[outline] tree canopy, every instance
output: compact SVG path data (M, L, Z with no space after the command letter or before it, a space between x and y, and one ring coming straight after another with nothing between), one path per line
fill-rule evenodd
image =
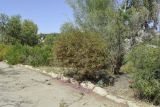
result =
M9 17L8 15L4 14L0 14L0 36L1 42L8 44L14 44L18 42L19 43L28 45L33 46L38 43L38 38L37 34L38 30L38 27L33 21L29 20L23 20L22 21L21 16L18 15Z

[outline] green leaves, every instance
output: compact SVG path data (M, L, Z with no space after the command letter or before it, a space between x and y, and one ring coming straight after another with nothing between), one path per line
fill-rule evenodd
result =
M51 51L52 53L51 47L47 46L39 47L41 46L30 47L25 45L17 44L15 45L13 45L9 47L9 51L8 49L7 52L5 54L5 58L3 58L3 60L7 60L9 64L17 64L21 63L22 64L26 64L34 66L38 66L47 65L49 64L49 59L51 56ZM1 58L1 53L0 56Z
M60 63L62 66L70 68L74 68L78 70L76 71L75 72L73 76L72 74L73 78L75 76L79 78L77 79L85 79L90 78L95 79L96 75L95 71L96 72L98 72L98 71L103 69L106 68L106 67L108 63L108 59L107 44L105 40L100 36L99 37L97 33L86 32L82 32L79 30L72 30L72 31L65 33L63 33L57 41L54 49L56 58Z
M130 58L129 60L133 62L136 68L140 69L144 69L153 70L158 69L160 66L160 50L157 46L157 48L150 47L148 44L148 46L144 45L140 45L135 47L134 48L130 54Z
M160 78L156 78L159 76L160 70L160 48L158 47L152 47L151 45L145 44L142 44L135 46L132 50L128 56L127 62L127 66L130 62L132 65L130 68L132 71L133 69L135 76L134 74L133 80L134 78L133 88L137 90L139 93L139 95L137 95L141 98L144 98L151 101L158 102L159 102L158 104L160 104L160 99L159 101L160 87Z
M28 20L24 20L22 26L22 30L21 43L23 44L27 44L31 46L33 46L38 43L38 39L37 35L38 29L37 25L32 22L33 21Z
M37 35L38 29L37 25L33 23L33 22L29 20L24 20L24 21L20 18L22 17L18 15L16 16L12 16L10 17L4 14L0 14L0 41L2 41L4 43L9 44L13 44L20 43L24 45L25 44L32 46L36 45L38 42L38 37Z
M73 9L76 22L80 28L84 30L85 31L90 31L95 32L104 33L106 29L106 27L109 21L108 19L109 11L111 11L113 12L114 5L114 1L108 0L67 0L68 3Z
M12 16L9 20L7 24L7 29L6 27L7 31L7 35L8 35L14 38L19 39L21 34L22 27L21 18L20 16Z

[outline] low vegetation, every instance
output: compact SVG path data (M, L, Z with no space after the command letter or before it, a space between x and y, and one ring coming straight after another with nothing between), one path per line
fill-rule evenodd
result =
M13 65L21 63L22 64L26 64L34 66L42 66L47 65L49 64L49 60L51 56L51 48L47 46L42 46L44 47L39 46L33 47L28 46L24 46L20 44L15 44L17 45L0 45L1 49L0 57L1 61L4 60L8 60L6 61L10 64L14 64Z

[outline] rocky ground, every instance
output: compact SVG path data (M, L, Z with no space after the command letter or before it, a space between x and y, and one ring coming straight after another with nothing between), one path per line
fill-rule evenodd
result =
M118 98L123 99L127 101L131 101L134 102L135 105L138 105L136 106L130 106L133 107L156 107L153 104L145 101L143 101L135 97L133 89L129 87L130 84L132 80L132 74L124 74L120 75L116 77L114 85L112 86L103 87L106 91L106 92L112 96L116 96ZM58 73L62 73L66 70L58 67L40 67L37 69L41 69L42 71L51 72ZM160 107L160 106L156 106L159 107Z
M0 107L127 107L126 105L118 104L107 99L99 96L87 90L79 88L77 88L73 86L68 83L64 83L60 81L52 79L51 77L42 74L38 72L21 67L15 66L10 66L4 63L5 62L0 62Z

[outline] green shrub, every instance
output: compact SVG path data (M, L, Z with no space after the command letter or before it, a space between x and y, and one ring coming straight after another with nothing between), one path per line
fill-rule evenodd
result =
M10 48L11 47L6 45L0 44L0 61L5 60L5 57Z
M154 48L148 45L139 45L135 47L134 48L129 55L129 61L131 61L135 70L136 70L134 77L134 82L132 87L137 90L137 95L141 98L148 99L146 100L152 101L156 104L160 104L160 48Z
M37 47L34 47L29 50L29 54L28 57L26 61L26 63L30 65L37 66L48 65L49 63L49 59L51 56L51 50L52 52L51 47L47 46L42 46L44 47L35 46Z
M18 63L31 65L33 66L37 66L48 65L49 61L49 59L51 52L51 48L48 46L44 46L42 47L38 46L32 47L26 46L19 44L11 46L11 48L7 53L5 58L8 62L10 64L18 64Z
M56 39L58 36L58 34L49 34L45 36L44 43L42 44L49 45L53 45L56 40Z
M126 64L121 67L120 71L126 73L132 73L136 71L136 70L132 62L127 62Z
M107 62L108 57L106 41L102 37L95 33L86 32L82 32L78 30L72 30L72 31L65 33L60 36L56 42L54 50L54 53L57 60L61 63L63 67L73 68L76 70L68 72L69 75L79 80L90 79L96 79L98 74L106 71L101 70L104 69L107 67L108 60Z
M130 61L133 62L134 66L139 69L147 69L151 71L155 70L156 69L160 68L160 48L156 47L158 48L151 47L153 46L145 45L141 44L143 45L139 45L135 47L134 48L131 53L130 53L128 58L129 58Z
M150 42L151 45L158 46L160 47L160 37L158 36L156 36L153 38L152 39Z
M23 63L21 64L25 63L26 59L27 59L28 51L28 47L26 46L22 46L21 44L17 44L12 46L11 47L9 51L8 51L5 57L5 59L9 62L7 63L12 64L15 65L13 64Z
M136 72L134 76L134 81L135 79L133 86L131 86L137 90L137 93L135 94L137 94L139 98L146 99L150 101L154 101L154 104L160 104L160 70L158 71L154 70L156 71L142 70L138 70L138 72Z

